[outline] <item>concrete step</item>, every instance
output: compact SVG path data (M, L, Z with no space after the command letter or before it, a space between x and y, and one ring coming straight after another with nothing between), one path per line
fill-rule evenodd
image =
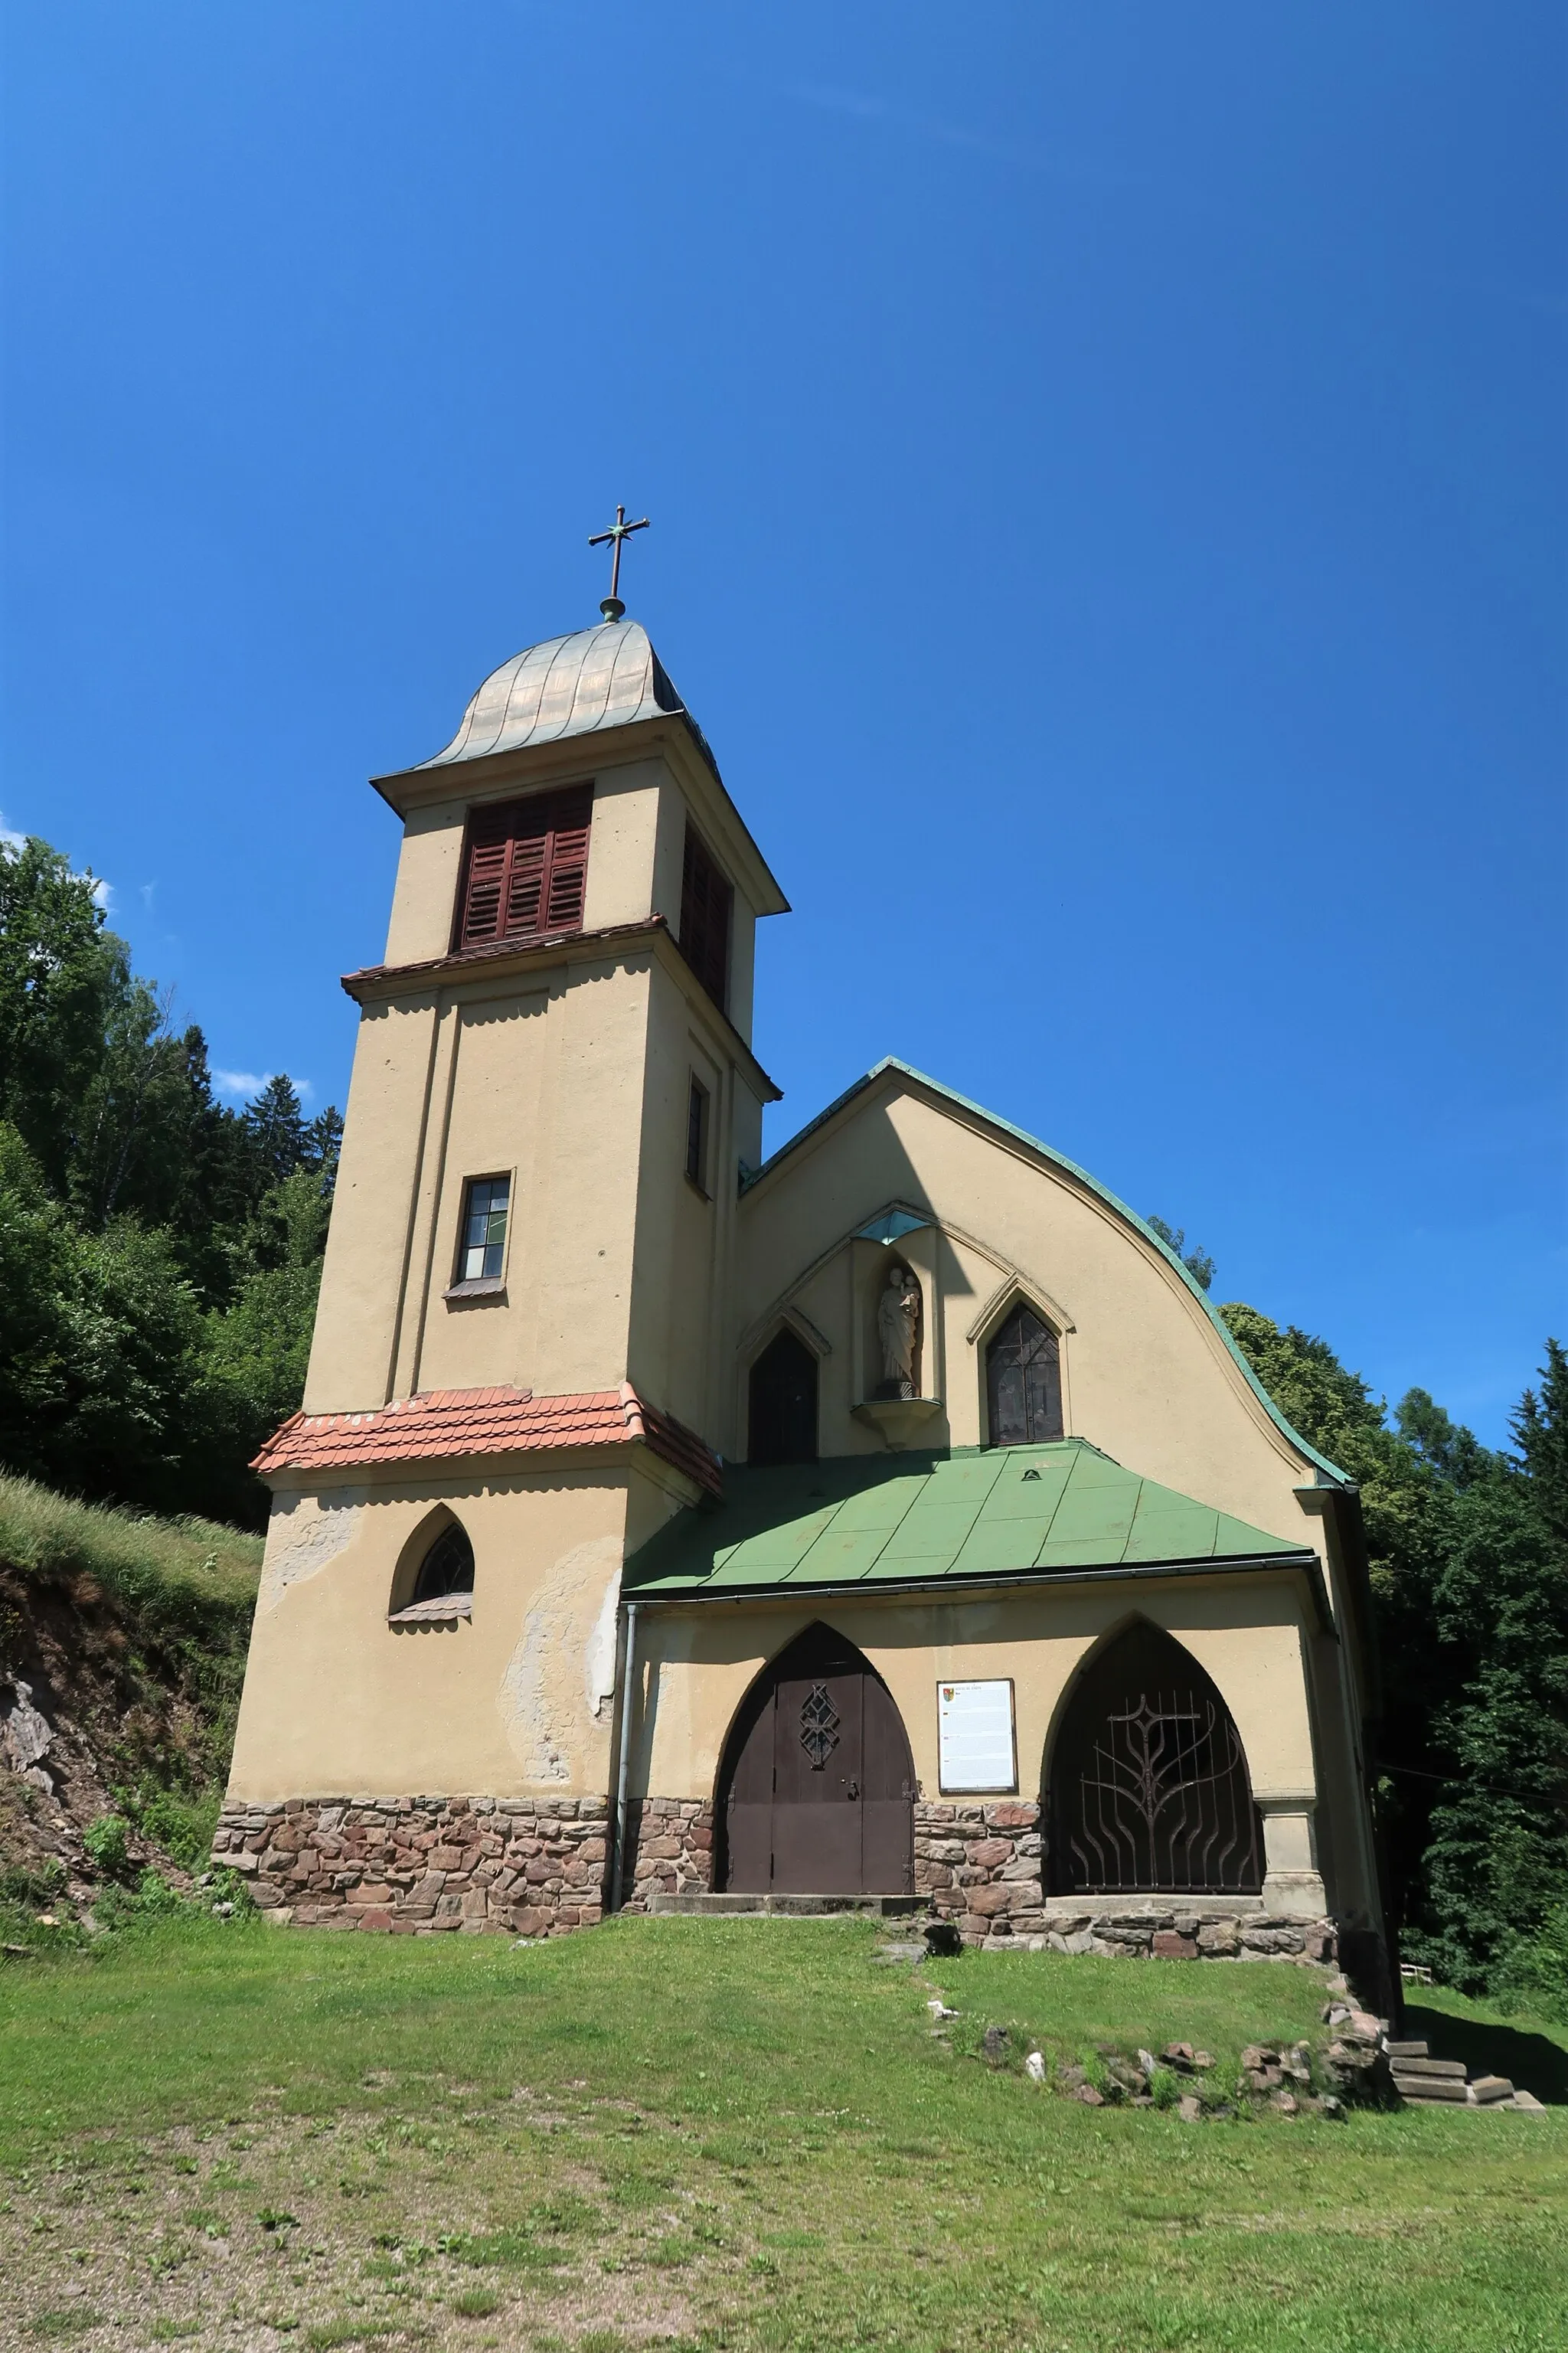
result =
M1455 2078L1463 2081L1467 2073L1466 2063L1461 2062L1398 2055L1390 2051L1391 2064L1395 2074L1433 2078Z
M651 1914L731 1917L813 1917L854 1915L883 1918L908 1917L929 1908L924 1899L917 1896L794 1894L790 1894L685 1893L678 1892L652 1894L648 1907Z
M1468 2097L1470 2104L1478 2105L1489 2105L1510 2100L1515 2096L1511 2080L1496 2075L1485 2075L1476 2079L1468 2084Z
M1464 2104L1468 2103L1468 2087L1462 2075L1436 2077L1422 2075L1406 2075L1396 2069L1394 2073L1394 2087L1406 2102L1414 2104L1444 2102Z
M1426 2041L1385 2040L1384 2048L1390 2060L1394 2063L1406 2059L1426 2059L1428 2055L1428 2045Z

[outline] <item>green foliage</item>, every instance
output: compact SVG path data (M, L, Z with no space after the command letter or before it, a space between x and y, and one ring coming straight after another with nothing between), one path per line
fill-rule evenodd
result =
M221 1809L221 1792L216 1785L196 1794L173 1789L158 1789L135 1806L136 1821L142 1832L186 1870L194 1873L205 1870Z
M125 944L107 930L91 876L75 876L59 854L34 839L17 849L0 842L0 1463L76 1492L166 1512L195 1506L215 1516L260 1523L265 1493L246 1466L262 1440L300 1402L341 1133L335 1110L307 1123L289 1079L274 1077L240 1114L214 1101L205 1039L194 1026L176 1033L153 987L133 975Z
M1493 1995L1505 2013L1526 2011L1568 2028L1568 1899L1554 1902L1533 1935L1517 1939L1506 1952L1494 1974Z
M1190 1251L1186 1250L1184 1229L1173 1229L1164 1219L1152 1215L1144 1221L1183 1263L1205 1293L1211 1289L1217 1265L1212 1256L1195 1244Z
M1234 1303L1220 1311L1265 1387L1297 1429L1360 1484L1385 1694L1380 1808L1405 1957L1432 1964L1447 1981L1473 1989L1501 1979L1512 1951L1533 1937L1554 1904L1568 1901L1568 1358L1550 1340L1539 1393L1528 1391L1514 1422L1520 1458L1491 1452L1418 1388L1399 1402L1391 1430L1383 1407L1323 1342Z
M111 1814L100 1817L86 1827L82 1834L83 1846L98 1870L111 1876L118 1876L127 1869L129 1826L121 1816Z

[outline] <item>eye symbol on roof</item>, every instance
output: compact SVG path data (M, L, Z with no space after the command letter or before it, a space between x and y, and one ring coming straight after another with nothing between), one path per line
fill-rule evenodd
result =
M1022 1474L1024 1481L1038 1481L1040 1477L1038 1470L1035 1468L1029 1468Z

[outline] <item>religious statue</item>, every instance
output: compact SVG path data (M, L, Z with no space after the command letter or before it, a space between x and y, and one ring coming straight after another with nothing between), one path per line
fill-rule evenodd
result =
M915 1397L914 1363L921 1297L917 1278L910 1269L898 1264L889 1270L887 1286L880 1295L878 1311L878 1329L883 1364L883 1395L907 1399Z

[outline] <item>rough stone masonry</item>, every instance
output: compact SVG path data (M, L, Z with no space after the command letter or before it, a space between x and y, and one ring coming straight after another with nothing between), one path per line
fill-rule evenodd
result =
M212 1858L245 1876L258 1905L283 1923L407 1934L500 1931L528 1936L560 1935L600 1921L607 1905L609 1807L607 1799L372 1798L361 1796L236 1808L222 1816ZM936 1916L952 1922L965 1945L989 1950L1047 1949L1142 1957L1332 1962L1337 1951L1333 1922L1266 1915L1255 1899L1117 1897L1067 1899L1046 1896L1038 1806L1013 1799L985 1804L918 1802L914 1809L915 1888ZM624 1908L644 1913L656 1896L706 1893L712 1883L713 1818L707 1802L649 1798L629 1807Z

